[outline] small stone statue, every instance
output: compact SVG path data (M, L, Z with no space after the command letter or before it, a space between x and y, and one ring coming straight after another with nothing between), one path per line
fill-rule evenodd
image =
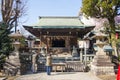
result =
M76 46L73 46L72 55L74 57L78 57L78 53L76 48L74 47Z

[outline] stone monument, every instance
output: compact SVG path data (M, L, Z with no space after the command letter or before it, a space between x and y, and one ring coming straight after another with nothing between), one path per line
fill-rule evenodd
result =
M73 46L72 55L74 57L78 57L78 53L76 48L77 47Z
M98 75L114 75L115 74L114 71L114 63L113 65L110 58L107 54L106 56L106 53L103 48L103 47L108 44L105 42L105 37L106 39L107 35L101 32L97 32L94 37L95 39L96 37L96 43L95 44L97 47L97 51L95 56L92 62L91 63L91 72L93 72L93 74Z

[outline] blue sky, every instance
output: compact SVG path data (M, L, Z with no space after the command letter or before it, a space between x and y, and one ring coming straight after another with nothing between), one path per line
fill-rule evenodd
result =
M23 20L22 18L23 22L25 21L26 22L22 24L30 24L28 25L36 23L38 21L38 17L41 16L77 16L81 6L82 0L28 0L27 6L27 10L26 14L28 15L24 16Z

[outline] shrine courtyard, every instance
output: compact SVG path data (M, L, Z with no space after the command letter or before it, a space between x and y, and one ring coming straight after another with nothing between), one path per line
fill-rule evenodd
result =
M32 39L31 35L27 38L27 42L28 44L26 48L30 49L27 51L22 51L18 52L18 48L14 51L16 55L10 55L6 62L4 66L5 74L11 76L13 75L17 75L22 74L15 79L7 79L8 80L59 80L109 80L114 80L116 75L113 73L115 73L114 66L109 57L110 57L107 53L106 49L107 49L107 51L110 46L106 43L105 42L107 41L103 41L106 36L106 35L100 32L94 34L92 40L88 38L91 36L91 30L95 27L93 26L87 26L81 23L81 22L78 17L40 17L40 23L33 26L24 26L26 30L27 30L37 37L35 38L37 39ZM53 62L52 67L52 73L49 77L46 73L46 69L45 65L46 59L46 55L52 53L52 58ZM34 63L37 65L34 69L32 72L31 69ZM14 39L18 38L19 40L18 36L11 35L13 36L10 36ZM94 47L94 43L96 45L98 50L96 51ZM23 37L19 34L16 34L20 37ZM86 69L86 67L89 67L89 70ZM104 76L99 76L102 74ZM111 79L106 79L109 77ZM5 80L5 79L1 79L1 80ZM15 76L12 78L17 77ZM95 39L96 43L94 41ZM35 73L33 72L36 71Z
M52 72L52 74L50 76L46 75L45 71L44 73L37 73L33 74L32 72L27 73L29 74L18 76L14 76L6 77L2 77L2 73L0 73L0 80L54 80L52 79L56 80L60 79L58 80L89 80L87 79L92 80L116 80L116 75L110 76L112 75L106 75L96 76L89 72L85 73L86 72Z
M57 79L62 80L89 80L87 79L92 80L102 80L100 79L99 78L95 76L90 73L76 72L52 72L52 74L50 75L45 74L47 73L42 73L30 74L21 76L15 79L16 80L59 80Z
M41 73L31 74L23 75L18 77L14 76L7 78L9 80L54 80L52 79L56 80L60 79L58 80L89 80L87 79L92 80L116 80L116 76L115 75L113 76L105 75L107 76L95 76L89 72L88 73L80 72L68 72L70 73L64 72L65 73L61 72L56 72L58 73L54 72L53 71L52 75L48 76L48 75L45 74L47 73ZM0 78L0 80L3 80L5 78Z

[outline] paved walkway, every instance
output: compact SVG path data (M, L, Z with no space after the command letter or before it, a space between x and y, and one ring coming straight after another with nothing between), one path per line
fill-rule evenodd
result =
M88 73L82 72L52 72L52 74L50 75L45 74L47 73L40 73L25 75L21 76L16 79L17 80L102 80L100 79L94 75L89 72Z

